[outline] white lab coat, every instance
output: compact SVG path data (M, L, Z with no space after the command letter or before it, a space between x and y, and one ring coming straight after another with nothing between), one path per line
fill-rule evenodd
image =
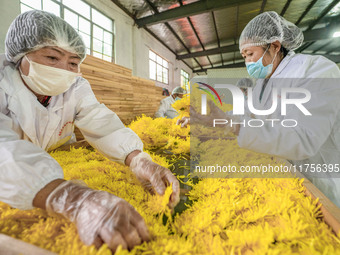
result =
M48 107L42 106L34 95L22 82L19 72L14 65L7 62L4 55L0 55L0 200L20 209L32 209L32 201L38 191L50 182L58 178L63 178L63 171L59 164L46 152L66 143L71 137L75 126L79 128L87 141L94 147L111 160L124 163L126 157L131 151L143 149L142 140L130 129L125 127L117 115L105 106L97 101L87 80L79 76L69 90L62 94L53 97Z
M310 102L303 104L313 115L306 118L295 106L287 107L287 116L281 116L280 110L275 112L269 116L256 116L256 118L265 119L294 119L298 120L298 126L295 128L285 128L280 125L271 128L272 123L267 123L261 128L241 127L238 139L239 146L245 148L255 151L269 154L284 158L297 165L306 164L340 164L340 71L336 64L322 56L316 56L300 54L290 52L282 61L269 80L261 101L259 99L262 87L263 80L259 80L256 85L253 92L254 99L254 107L257 109L269 109L272 104L272 88L289 87L299 87L304 88L310 91L312 96ZM305 176L309 179L331 200L340 208L340 174L338 173L336 178L314 178L310 176ZM289 78L311 78L309 79L287 79ZM279 90L278 98L280 103L280 91ZM291 97L296 98L297 94Z
M171 94L170 96L165 98L166 99L161 100L160 105L155 115L155 117L164 117L172 119L178 116L178 112L171 106L175 101L172 96Z

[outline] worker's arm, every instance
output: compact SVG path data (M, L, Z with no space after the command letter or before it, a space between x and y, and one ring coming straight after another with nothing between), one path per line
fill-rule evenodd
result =
M165 117L165 113L167 109L167 105L163 100L162 102L161 100L160 105L156 113L155 112L155 116L156 118Z
M85 138L90 144L104 155L111 160L124 164L130 165L131 169L144 186L156 190L158 193L163 194L166 186L172 184L173 190L170 206L174 207L179 201L179 184L177 178L172 174L170 170L163 167L153 162L150 156L145 153L139 153L143 151L143 144L140 138L130 129L125 127L116 114L109 109L104 104L99 104L94 95L88 82L83 79L83 83L79 85L76 95L76 99L78 103L77 108L77 114L75 124L81 131Z
M59 164L46 152L31 142L19 139L17 133L12 130L13 123L11 118L7 117L4 113L0 112L0 197L0 201L7 203L15 208L24 209L33 209L33 200L38 191L48 184L57 179L63 179L63 171Z
M46 209L46 201L51 192L56 189L59 185L65 181L64 179L56 179L47 184L36 194L33 200L33 206L38 208L45 209ZM125 164L129 166L133 158L141 152L139 151L134 151L127 156Z
M124 164L127 156L134 151L143 151L143 144L140 138L130 128L126 128L115 112L107 108L104 104L100 104L97 100L88 82L84 79L82 79L77 88L75 94L77 104L75 124L80 130L84 137L90 144L104 155L111 160Z
M104 191L90 189L85 184L57 179L48 184L37 193L33 201L33 206L45 209L50 213L57 213L62 215L68 219L76 225L80 239L87 245L95 244L98 249L105 242L114 252L120 244L124 248L128 248L132 249L135 245L139 245L143 241L149 241L149 235L145 222L138 212L128 203L124 200L114 195Z

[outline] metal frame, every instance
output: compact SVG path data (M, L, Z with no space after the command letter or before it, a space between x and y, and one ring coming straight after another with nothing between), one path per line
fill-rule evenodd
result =
M311 2L310 3L306 9L302 14L299 19L295 22L295 25L299 26L297 25L300 24L300 23L306 15L308 13L318 0L314 0Z
M152 61L155 62L156 66L156 77L155 81L165 84L165 85L169 85L169 61L167 60L163 57L154 51L150 49L148 50L151 51L155 54L155 55L160 57L163 60L167 61L168 65L168 67L163 66L163 63L161 66L162 68L166 68L168 70L167 75L167 83L164 83L162 79L162 81L159 81L157 78L157 65L161 65L157 62L157 58L156 56L156 60L154 60L150 59L150 55L149 58L149 64L151 60ZM163 78L163 73L162 74L162 78Z
M263 13L265 6L267 2L267 0L263 0L261 6L261 10L260 8L259 14Z
M285 13L289 7L291 2L293 1L291 0L287 0L287 1L280 14L280 16L284 16Z
M146 27L143 28L150 34L164 46L177 57L177 54L165 43L156 35L149 29ZM110 0L114 3L125 12L128 16L132 18L135 22L136 24L136 17L131 14L128 9L125 8L119 1L120 0ZM194 69L187 63L183 60L182 61L186 66L192 70Z
M321 19L336 5L340 2L340 0L333 0L321 13L318 17L317 19L316 19L308 25L308 27L305 32L312 30L313 27L317 24L318 24ZM306 43L300 47L300 48L295 51L300 52L301 52L305 50L313 44L314 44L315 41L307 43Z
M213 20L214 27L217 41L218 48L221 48L220 43L220 39L218 33L216 22L215 17L215 15L213 11L211 11L211 13ZM220 53L222 65L224 65L224 62L222 53Z
M194 26L193 25L193 24L190 17L187 17L187 21L188 21L197 39L200 44L202 49L205 50L205 48L201 40L200 39L198 34ZM211 66L212 68L213 66L213 65L208 55L207 58ZM178 0L181 6L183 6L182 0Z
M331 39L333 30L337 28L339 24L335 23L323 28L315 29L307 31L304 32L304 40L305 42L309 42L326 39ZM219 53L227 53L234 52L239 50L239 48L237 44L233 45L227 46L206 50L207 51L199 51L194 53L188 54L178 55L177 59L181 60L189 58L202 56L218 54ZM339 20L340 16L333 17L331 22L335 22Z
M229 64L213 67L215 68L208 68L196 69L192 71L195 73L199 73L204 72L206 73L208 69L215 69L232 68L245 67L245 63L244 62L240 62L238 63Z
M214 10L219 10L224 8L228 8L261 1L260 13L264 12L268 0L202 0L187 4L183 4L183 0L178 0L180 6L165 11L159 12L152 0L144 0L155 14L137 19L133 17L138 27L142 27L151 33L154 37L165 45L169 50L175 54L177 60L181 60L185 63L192 69L184 60L192 58L196 61L200 68L192 70L196 73L206 72L209 68L229 68L244 66L242 59L238 58L236 54L239 50L237 36L237 30L235 33L234 44L221 47L221 43L216 22ZM315 20L306 26L307 28L304 32L304 44L296 51L300 52L307 49L316 41L332 38L333 29L339 25L340 15L333 18L324 18L327 14L340 0L333 0L329 5L325 7ZM206 50L204 44L201 40L198 33L191 20L190 16L210 12L212 16L216 38L217 48ZM203 50L191 53L189 48L173 28L169 25L168 21L184 18L185 16L202 49ZM148 28L148 26L160 23L164 23L165 25L173 35L181 44L188 53L179 55L175 52L151 31ZM315 5L318 0L312 0L308 5L306 9L297 20L294 24L299 25L304 18ZM225 64L222 53L234 53L234 64ZM203 68L196 57L207 57L211 67L207 68ZM215 55L220 54L222 65L218 66L211 61L208 55ZM280 15L284 16L291 4L293 0L286 0L285 4L281 11ZM323 28L312 29L321 22L330 24ZM119 0L111 0L115 3L131 16L120 3ZM327 54L325 56L333 59L339 63L339 57ZM236 18L236 24L239 25L238 18L239 12L237 9ZM326 52L329 53L335 51L333 50Z
M166 22L164 23L169 30L176 38L182 45L187 51L189 53L191 53L189 49L181 39L178 35L173 29L168 22ZM157 15L159 12L156 6L149 0L144 0L151 8ZM203 68L196 58L194 58L195 62L197 63L200 68ZM178 55L176 54L175 54L176 56ZM191 69L193 69L192 67Z
M248 4L253 2L257 2L260 0L227 0L229 1L223 0L202 0L192 3L188 4L152 15L138 19L137 18L136 22L139 27L144 27L148 25L154 25L152 24L162 23L173 20L181 18L195 15L207 12L221 9L226 8L233 7L244 4Z

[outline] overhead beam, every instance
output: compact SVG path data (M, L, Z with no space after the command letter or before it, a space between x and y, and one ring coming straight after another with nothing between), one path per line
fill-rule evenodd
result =
M311 42L325 39L329 39L333 38L333 34L335 29L338 28L336 24L333 25L328 27L317 29L311 30L304 32L304 42ZM178 55L177 58L179 60L188 59L186 58L200 57L209 55L213 55L223 53L229 53L237 51L239 51L239 47L236 43L235 45L220 47L203 51L200 51L188 54Z
M194 69L193 72L196 73L206 72L211 69L219 69L230 68L234 68L245 67L245 63L243 62L238 62L240 63L229 64L215 67L211 68ZM321 55L323 56L336 63L340 63L340 55L334 55L325 54ZM313 55L319 55L321 54L310 54Z
M325 8L318 17L317 19L316 19L310 24L309 25L307 29L307 30L311 30L326 14L327 16L327 14L331 9L332 11L332 8L340 2L340 0L335 0Z
M297 25L298 26L303 19L312 8L318 0L312 0L312 3L311 1L305 10L299 18L295 23L295 25Z
M261 8L259 14L263 13L267 2L267 0L263 0L261 6Z
M321 55L327 58L336 63L340 63L340 55L335 55L323 54L325 55Z
M260 2L260 0L227 0L229 1L223 0L202 0L175 8L142 18L136 20L138 27L143 27L154 24L167 22L173 20L185 17L187 17L199 14L216 10L220 10L226 8L234 7L239 5L248 4L254 2Z
M115 4L129 16L135 21L137 19L131 14L133 13L130 13L128 9L123 6L119 1L120 0L110 0Z
M229 64L218 66L211 68L195 69L192 71L195 73L207 72L207 70L216 69L233 68L245 67L245 63L244 62L240 62L240 63Z
M200 57L209 55L213 55L223 53L238 51L239 50L239 46L236 44L234 45L226 46L218 48L211 49L203 51L196 52L188 54L178 55L177 58L179 60L196 57Z
M338 26L337 24L335 24L322 28L310 30L304 32L304 42L316 41L325 39L329 39L333 38L333 33L337 30Z
M285 5L280 14L280 16L282 16L283 17L289 7L291 2L292 2L292 0L288 0Z
M185 44L178 35L173 29L168 22L165 22L165 25L168 29L176 38L182 45L187 51L189 53L191 53L187 46ZM158 9L154 4L154 3L149 0L144 0L157 15L159 13ZM195 62L197 63L200 68L202 68L201 64L200 64L196 58L194 58ZM176 57L177 59L177 55L176 53Z
M217 41L218 48L220 48L220 39L218 33L216 21L214 12L212 11L211 13L213 21L215 33ZM222 61L222 65L224 65L224 62L222 53L220 53L221 61Z
M308 48L309 47L314 44L314 41L310 41L312 42L307 42L303 44L299 48L294 51L296 52L301 52Z
M245 63L244 62L240 62L240 63L229 64L215 67L211 68L195 69L192 71L195 73L207 72L208 70L213 69L219 69L230 68L234 68L245 67ZM340 55L334 55L324 54L326 55L321 55L327 58L336 63L340 63ZM312 55L314 55L313 53Z

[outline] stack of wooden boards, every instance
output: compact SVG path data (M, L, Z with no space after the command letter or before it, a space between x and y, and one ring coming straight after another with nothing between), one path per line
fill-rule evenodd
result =
M132 70L100 59L89 55L87 55L86 59L81 65L81 72L84 78L88 80L99 102L104 103L106 106L117 114L125 125L129 124L134 119L142 114L153 117L159 106L160 102L164 97L162 94L162 88L156 86L154 81L132 76ZM81 138L79 131L76 130L77 138Z

